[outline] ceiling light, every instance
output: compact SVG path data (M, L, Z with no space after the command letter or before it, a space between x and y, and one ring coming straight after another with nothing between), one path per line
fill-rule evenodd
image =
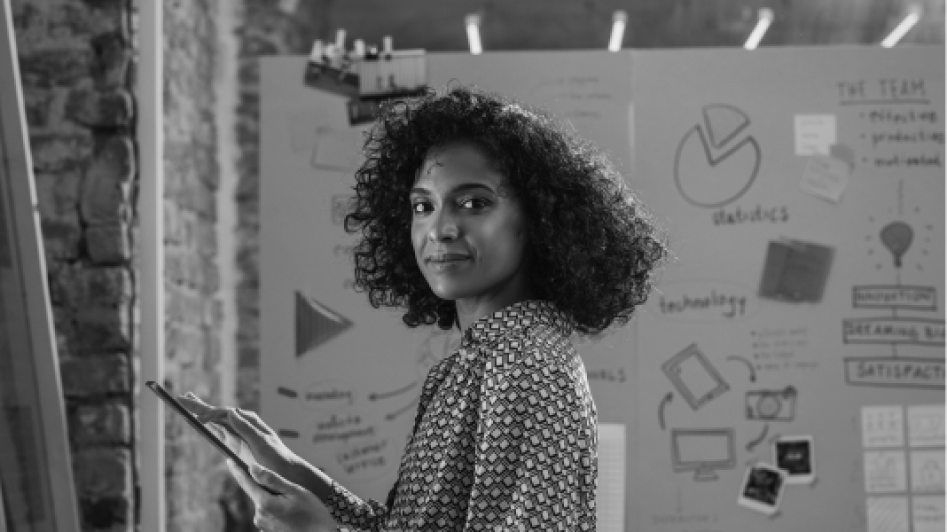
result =
M880 44L884 47L888 48L892 47L899 42L910 29L919 21L922 11L920 5L916 4L911 4L908 15L898 25Z
M465 23L469 46L471 54L477 55L482 53L482 48L479 31L480 19L480 15L475 14L465 16Z
M751 51L757 47L774 19L774 12L768 8L761 8L759 11L757 24L745 43L744 48Z
M618 10L613 13L613 23L608 46L608 50L612 52L616 52L620 50L622 46L623 37L627 20L627 15L624 11Z

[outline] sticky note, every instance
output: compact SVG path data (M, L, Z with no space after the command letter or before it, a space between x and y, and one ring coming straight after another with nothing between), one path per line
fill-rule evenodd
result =
M943 532L945 528L945 500L942 494L937 496L916 496L912 498L912 510L913 532Z
M795 152L797 156L830 155L831 148L836 142L836 117L832 115L795 115L794 120L795 142Z
M800 182L800 187L803 191L818 197L837 203L841 200L851 174L851 166L841 159L831 156L817 155L809 159Z
M862 406L862 440L864 448L900 447L904 445L904 431L903 408L899 405L893 406Z
M918 493L943 492L945 485L944 476L945 456L943 448L938 450L911 451L910 456L911 478L911 492Z
M904 451L869 451L864 453L864 472L865 492L870 493L894 493L907 491L907 465Z
M945 432L944 427L945 407L942 403L933 405L916 405L908 406L908 440L911 447L941 446L945 446Z
M869 497L866 503L868 532L909 532L908 502L906 497Z

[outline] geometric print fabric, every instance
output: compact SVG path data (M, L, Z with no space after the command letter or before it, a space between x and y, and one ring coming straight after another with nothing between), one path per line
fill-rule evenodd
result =
M384 505L374 500L364 501L335 482L327 505L343 531L417 531L596 530L595 498L597 478L597 415L582 361L571 344L569 326L550 302L532 300L517 303L476 321L464 333L458 350L431 368L423 386L413 431L400 464L397 481Z

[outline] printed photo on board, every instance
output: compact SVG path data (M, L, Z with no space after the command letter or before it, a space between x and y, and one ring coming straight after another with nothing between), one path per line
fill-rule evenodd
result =
M777 468L786 472L786 484L811 484L815 479L815 467L813 447L813 438L809 436L790 436L780 438L774 445L775 463Z
M738 500L739 505L761 512L768 515L774 515L779 509L779 505L786 479L786 473L767 464L758 463L748 467L746 473Z

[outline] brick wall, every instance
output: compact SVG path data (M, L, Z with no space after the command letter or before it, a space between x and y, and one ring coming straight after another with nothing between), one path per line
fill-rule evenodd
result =
M48 274L79 504L83 530L133 530L136 504L134 487L137 480L133 442L135 402L132 390L136 355L136 293L131 262L131 238L134 213L133 196L137 173L133 119L133 98L129 91L129 2L116 0L93 2L18 0L12 6Z
M12 5L46 257L72 454L83 530L131 531L139 529L138 470L134 440L138 415L138 312L134 244L136 221L137 172L131 42L132 0L13 0ZM217 193L220 181L214 92L219 83L216 16L219 5L216 0L177 0L164 2L165 203L166 293L166 385L173 391L191 390L211 401L223 402L220 396L221 339L217 333L222 322L217 239ZM224 511L233 495L220 455L172 417L168 417L166 458L168 530L233 530L233 520Z
M216 0L175 0L164 2L164 145L165 191L164 213L165 227L165 294L166 386L174 393L190 391L217 405L225 402L221 396L222 354L219 332L222 321L220 274L218 262L218 197L222 173L217 159L218 141L215 112L215 103L220 82L217 16L220 3ZM220 500L224 491L224 482L229 476L221 455L176 417L169 417L166 426L166 491L168 530L206 531L223 530L225 519Z

